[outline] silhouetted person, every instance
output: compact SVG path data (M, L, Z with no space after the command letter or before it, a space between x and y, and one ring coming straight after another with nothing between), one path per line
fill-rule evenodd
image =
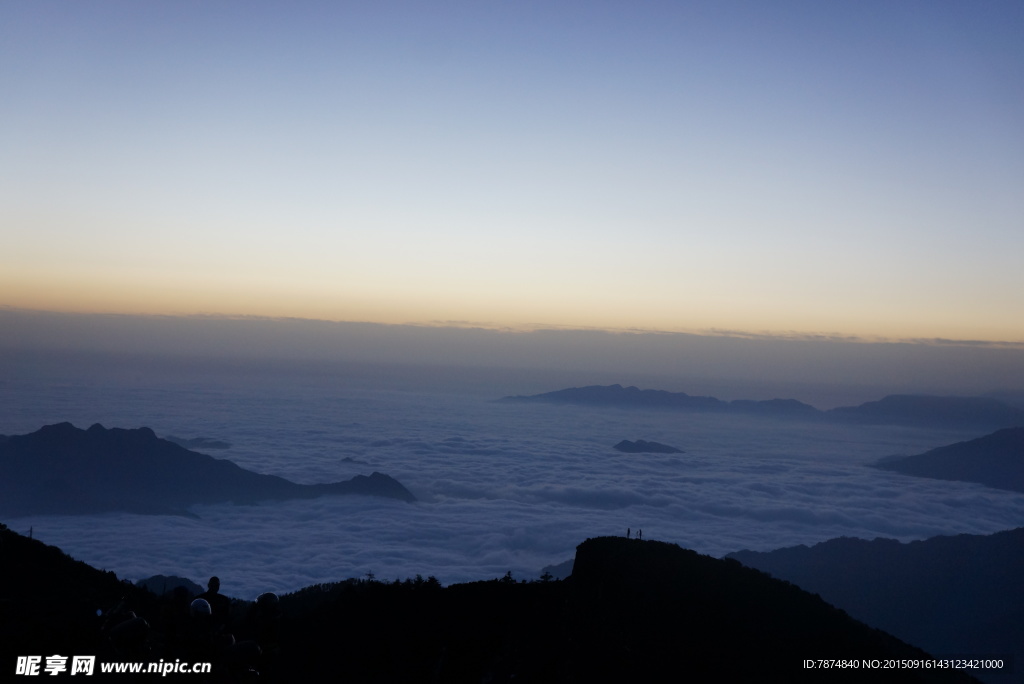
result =
M184 649L184 655L191 660L213 662L218 651L217 634L218 628L214 625L211 605L205 598L196 598L191 602L189 610L189 619L185 626L181 644Z
M164 635L165 644L171 655L176 654L184 647L184 643L188 633L188 626L190 618L190 592L183 586L177 586L171 593L163 597L160 612Z
M141 659L148 650L148 637L150 626L146 620L137 616L135 612L129 609L123 597L116 607L107 612L101 631L109 638L110 643L119 657Z
M257 643L266 651L277 649L279 645L279 632L282 615L278 596L272 592L267 592L259 596L250 611L249 616Z
M195 598L199 599L203 599L210 605L212 612L211 622L217 631L226 631L230 620L230 616L231 602L229 598L219 593L220 581L217 576L212 576L208 583L208 590Z
M189 609L189 618L183 640L183 657L198 662L209 662L213 664L213 672L226 672L224 681L236 682L251 681L259 673L252 667L260 656L260 649L255 641L236 642L234 636L224 630L223 625L215 623L216 615L212 605L206 597L217 597L228 600L215 591L220 585L215 576L209 583L210 591L204 593L192 601Z
M278 596L272 592L267 592L259 596L250 611L249 616L250 626L254 634L256 642L260 646L259 669L262 681L276 682L281 678L280 668L281 662L280 629L283 614L281 610Z

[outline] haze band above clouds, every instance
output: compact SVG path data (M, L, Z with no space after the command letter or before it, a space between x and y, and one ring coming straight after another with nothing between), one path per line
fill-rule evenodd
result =
M146 376L168 379L190 374L180 361L196 364L207 358L205 372L222 373L241 364L270 369L276 364L307 364L309 373L329 372L332 364L350 379L362 377L369 386L393 385L450 386L496 398L504 395L541 393L575 385L621 384L738 399L795 398L822 409L871 401L892 393L976 394L1024 391L1024 347L1018 344L936 340L877 341L825 336L783 336L744 333L702 334L585 330L541 330L522 332L460 327L394 325L253 317L68 314L0 308L0 368L12 376L44 372L59 373L65 362L77 373L95 365L97 374L119 373L136 363Z

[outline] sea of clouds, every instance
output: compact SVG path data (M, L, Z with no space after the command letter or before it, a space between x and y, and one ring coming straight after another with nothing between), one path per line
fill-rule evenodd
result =
M82 429L98 421L107 427L152 427L160 436L205 437L231 442L231 449L207 452L250 469L306 483L337 481L377 470L396 477L418 497L416 504L369 497L336 497L249 506L195 506L197 518L111 514L96 516L39 516L1 521L11 528L57 546L74 557L132 580L162 573L186 576L198 582L219 574L225 593L243 598L374 573L381 580L433 574L445 584L512 574L518 578L536 577L542 567L572 558L576 544L593 535L625 535L627 528L715 556L746 548L764 550L844 536L919 539L942 534L989 533L1024 525L1024 495L971 484L910 477L865 467L882 456L914 453L980 435L962 431L876 426L851 426L722 415L496 403L501 392L406 391L346 383L345 377L279 373L259 377L242 374L150 381L142 377L13 379L0 383L1 434L23 434L53 422L70 421ZM658 441L684 449L684 454L621 454L611 447L622 439Z

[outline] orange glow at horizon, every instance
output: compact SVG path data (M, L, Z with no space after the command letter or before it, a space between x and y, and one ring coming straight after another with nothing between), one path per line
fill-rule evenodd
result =
M8 272L0 276L0 288L6 295L0 307L85 314L254 316L395 324L465 326L515 330L562 328L679 332L731 331L763 334L816 334L874 339L956 339L1014 343L1024 341L1024 331L1009 324L999 327L986 323L985 314L939 324L933 311L906 312L892 306L865 307L836 311L809 301L746 304L723 297L713 301L661 299L593 296L583 297L576 293L500 293L484 290L458 299L426 288L417 293L383 292L347 292L299 285L209 278L125 281L109 274L104 277L70 273L45 275Z
M950 339L1024 343L1024 192L1024 100L1011 98L1024 57L1016 9L1005 3L984 14L944 5L929 15L928 31L901 32L907 10L892 2L870 12L838 2L811 13L760 2L740 14L720 8L693 13L670 3L647 4L641 12L595 2L568 13L554 5L509 3L483 11L408 5L403 23L377 6L353 12L343 3L313 3L304 13L269 5L240 30L234 13L184 5L173 22L144 2L127 14L100 3L65 3L59 27L47 5L10 2L0 53L18 69L3 70L5 135L0 162L0 307L87 313L254 316L426 325L455 320L496 329L572 328L849 336L865 339Z

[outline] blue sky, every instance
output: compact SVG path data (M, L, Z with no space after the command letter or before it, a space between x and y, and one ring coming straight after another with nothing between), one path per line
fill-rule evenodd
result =
M0 84L5 95L0 143L0 306L52 311L283 316L389 323L463 322L501 328L569 327L693 331L723 330L1024 341L1024 224L1024 46L1019 39L1024 7L1015 2L713 3L15 3L0 6Z

